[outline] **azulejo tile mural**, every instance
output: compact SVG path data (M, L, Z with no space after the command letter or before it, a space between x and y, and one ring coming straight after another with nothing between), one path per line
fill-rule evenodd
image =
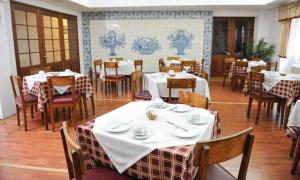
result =
M100 45L104 48L108 49L110 52L109 56L116 56L116 50L122 47L126 44L125 41L125 35L123 34L118 33L114 30L111 30L104 35L100 37Z
M206 10L204 11L124 11L102 12L86 12L82 13L83 49L85 71L88 72L91 66L92 58L91 42L90 23L91 20L136 20L143 19L141 20L153 19L151 20L158 19L202 19L204 22L203 48L201 51L203 51L203 56L205 63L205 67L204 67L207 72L210 72L211 51L212 37L213 11ZM137 48L140 50L136 51L141 54L149 53L151 48ZM118 54L118 48L112 48L112 49L106 47L108 51L106 52L109 54ZM140 35L140 37L146 37L153 38L153 35ZM179 52L180 53L186 53L187 47L183 51ZM178 54L178 50L175 48L173 52ZM116 30L117 33L123 33ZM135 51L133 47L132 45L132 51ZM175 31L173 29L170 33ZM161 46L162 48L161 42L159 42ZM122 46L118 47L121 48Z
M159 42L156 38L157 37L150 38L152 37L140 37L138 36L133 42L132 49L133 51L138 52L143 55L148 55L152 54L156 51L160 50L161 48L161 46Z
M177 51L176 55L185 55L185 49L191 49L192 47L192 40L194 39L194 35L186 30L182 29L178 29L180 30L177 30L173 33L169 35L168 35L167 39L170 41L169 46L170 44L170 48L176 49Z

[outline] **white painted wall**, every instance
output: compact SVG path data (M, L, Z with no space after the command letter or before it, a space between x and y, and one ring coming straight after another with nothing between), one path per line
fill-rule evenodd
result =
M16 74L16 70L15 55L13 41L12 27L10 7L10 1L0 0L0 40L1 38L0 45L0 57L1 55L0 64L0 119L3 119L15 114L15 104L11 86L10 83L9 76L12 74ZM57 4L39 0L18 0L21 2L44 8L69 14L77 16L78 22L79 48L80 58L81 72L84 72L84 68L82 48L82 27L81 12L70 9L64 6L60 6Z

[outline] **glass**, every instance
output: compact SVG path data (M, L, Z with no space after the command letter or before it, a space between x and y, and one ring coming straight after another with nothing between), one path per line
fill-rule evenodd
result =
M50 16L45 16L44 14L43 19L43 23L44 27L51 27L51 23Z
M55 62L57 62L61 61L61 51L56 51L54 52Z
M28 38L27 31L27 27L22 25L16 25L16 31L18 40L19 39L27 39Z
M30 59L29 54L19 54L20 66L21 67L26 67L30 66Z
M56 50L60 50L60 40L53 40L53 49Z
M48 51L53 51L53 47L52 40L45 40L45 50Z
M56 17L51 17L52 24L52 28L58 28L59 27L58 22L58 18Z
M70 60L70 51L69 50L65 50L65 60Z
M52 39L52 35L51 28L44 28L44 38L47 39Z
M29 53L28 40L18 40L18 47L19 53Z
M63 29L68 29L68 20L67 19L63 19Z
M40 63L40 54L38 53L31 53L31 61L32 65L39 65Z
M227 52L228 47L227 46L228 38L227 40L228 32L228 21L214 21L213 27L214 25L213 36L213 55L224 54L226 50Z
M29 25L36 26L37 24L36 14L35 13L27 12L27 24Z
M54 61L53 52L46 52L46 62L49 63L53 63Z
M249 36L250 36L249 31L249 23L246 21L237 21L236 23L235 32L234 36L235 48L234 52L236 56L241 55L246 55L247 48Z
M28 29L29 39L38 39L38 36L37 27L30 27L29 25Z
M15 20L16 24L21 24L26 25L26 16L24 11L16 10L15 11Z
M59 29L52 29L53 39L60 39L59 36Z
M33 52L39 52L39 41L37 40L31 40L29 41L30 47L30 51Z

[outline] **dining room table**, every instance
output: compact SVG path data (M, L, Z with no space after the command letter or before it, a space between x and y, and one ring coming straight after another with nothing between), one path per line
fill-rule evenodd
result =
M181 59L177 60L173 59L174 60L164 60L164 65L167 67L180 67L181 65L181 61L185 61L188 59ZM202 62L196 61L196 65L195 70L194 70L190 68L186 68L187 72L192 73L190 72L194 72L194 74L199 75L201 74L201 72L203 69L202 65L204 64L200 63Z
M118 74L120 75L124 75L128 76L132 74L135 70L135 68L134 61L132 60L126 60L122 61L114 61L118 63ZM110 68L108 68L106 73L108 74L106 75L115 75L115 73L116 73L114 69ZM100 72L100 78L103 80L105 80L105 71L103 67Z
M284 119L284 123L285 121L284 128L287 125L290 112L291 106L298 98L300 94L300 75L296 74L288 73L281 73L273 71L264 71L263 69L262 73L264 73L264 84L263 82L264 91L275 95L281 98L285 99L285 104L286 106L284 114L285 114ZM249 77L248 77L245 82L244 87L242 92L246 95L249 91ZM259 83L255 81L253 82L253 86L256 90L259 86Z
M248 68L246 70L247 74L248 73L250 72L252 67L262 66L266 66L267 64L266 62L262 61L254 61L240 60L236 60L239 61L243 61L248 62ZM234 72L235 66L235 62L232 62L232 63L229 70L228 77L231 78L232 78ZM237 67L236 72L236 73L240 74L244 74L245 70L245 68L243 67Z
M90 169L100 166L105 166L116 170L120 173L124 173L130 176L140 179L192 179L196 177L197 169L193 163L196 152L195 146L198 141L204 141L219 136L221 132L220 126L220 122L217 111L209 111L205 109L195 108L180 104L171 104L165 103L159 106L155 106L155 101L140 101L138 102L131 102L114 110L81 125L77 129L77 141L82 150L86 167ZM148 111L155 112L156 116L155 120L150 120L147 115ZM148 132L143 134L140 132Z
M152 97L152 100L162 97L169 97L169 92L167 86L167 79L170 78L196 78L196 85L195 92L200 95L202 95L206 97L210 100L211 100L209 88L207 80L193 74L182 72L176 73L175 77L170 77L168 73L160 72L156 73L154 73L144 74L144 89L149 91ZM172 92L171 97L179 97L179 89L173 89ZM192 91L192 89L187 89L187 91Z

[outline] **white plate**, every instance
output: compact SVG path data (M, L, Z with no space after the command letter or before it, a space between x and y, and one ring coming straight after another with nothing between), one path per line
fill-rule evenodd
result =
M126 131L132 127L132 124L130 123L126 124L123 122L114 122L116 123L112 123L109 127L108 125L107 131L114 133L122 132ZM123 124L125 125L120 125ZM116 127L117 126L119 127Z
M187 112L191 110L191 106L183 104L177 104L175 109L172 110L176 112L182 112L180 113L184 112Z
M140 140L144 140L147 139L152 136L153 133L151 129L147 129L147 134L142 136L136 136L133 130L130 130L129 132L129 136L132 138Z
M186 120L192 124L201 125L201 124L205 124L211 119L207 117L203 117L199 116L201 117L197 119L186 118L188 119Z
M187 131L184 130L180 128L176 128L173 132L174 135L178 137L187 138L193 137L198 135L200 133L191 130Z
M154 103L152 107L155 108L161 109L164 108L168 107L168 104L164 102L164 103L160 105L155 105Z

